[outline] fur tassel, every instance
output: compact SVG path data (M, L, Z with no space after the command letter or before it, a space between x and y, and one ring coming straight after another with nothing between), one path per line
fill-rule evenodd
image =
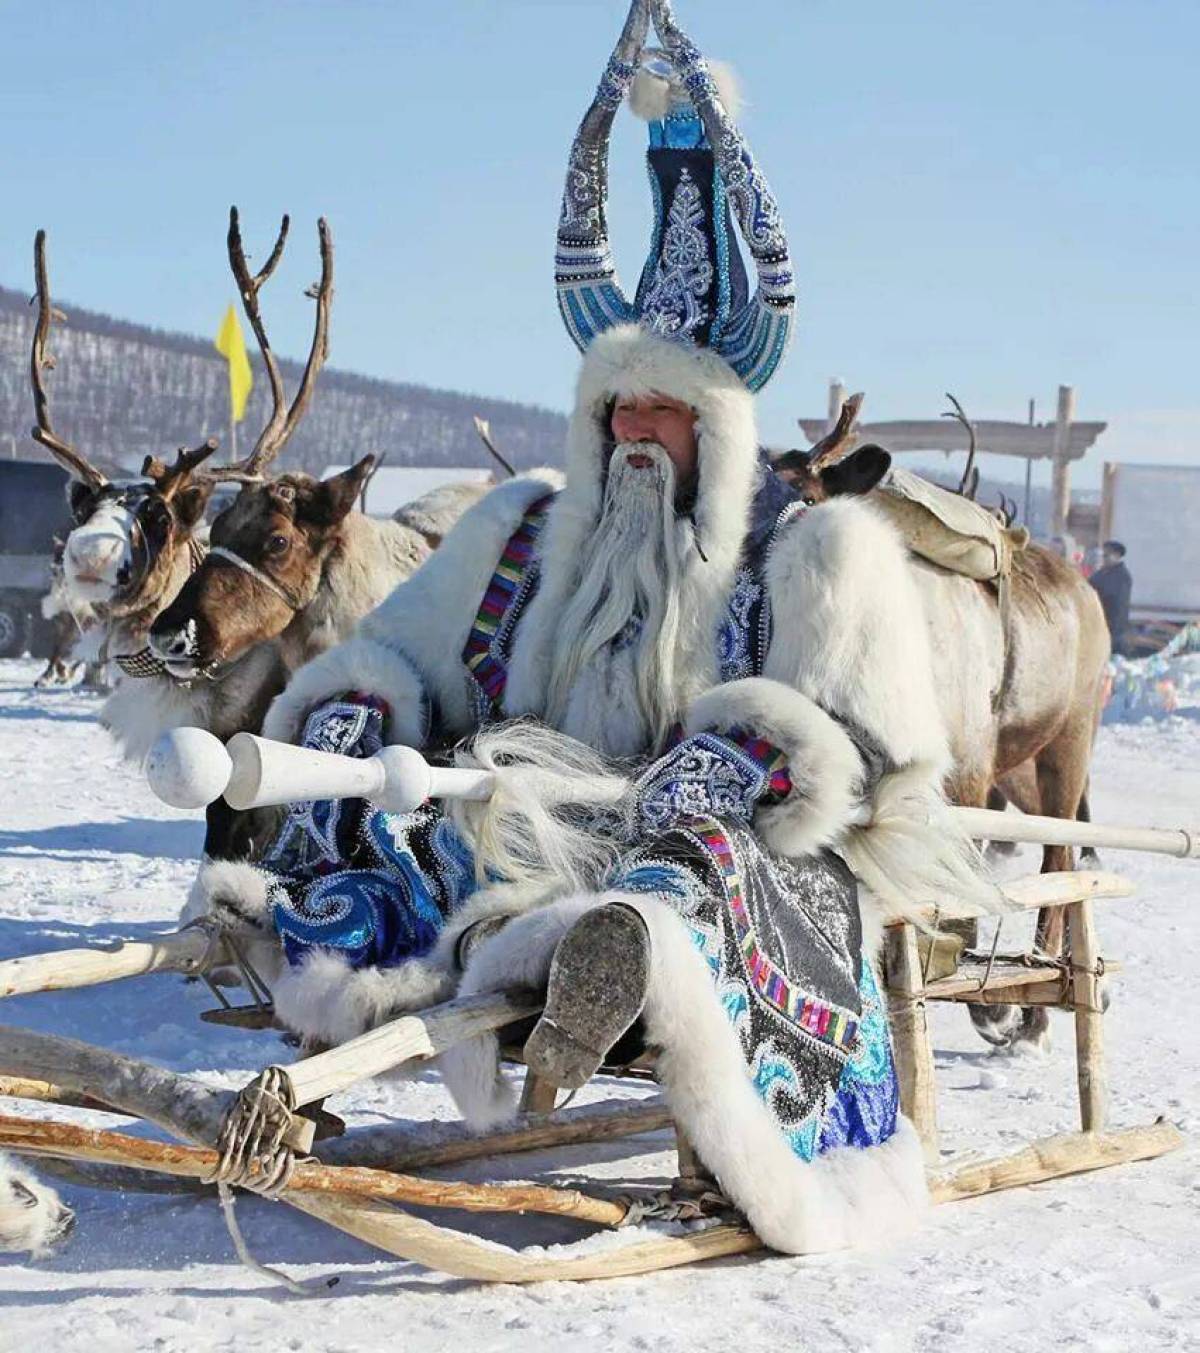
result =
M643 67L635 74L628 96L629 110L641 120L651 122L665 119L672 100L672 81ZM726 62L709 60L707 64L713 77L721 101L731 119L736 121L742 108L740 83L734 69Z
M926 927L922 912L946 898L953 898L957 907L972 908L977 915L1006 913L1012 909L1000 888L991 879L979 850L955 825L942 795L931 782L927 768L919 765L883 777L874 796L872 821L864 827L852 827L837 848L866 891L860 898L865 922L870 911L878 914L872 919L884 925L901 919Z
M74 1224L74 1212L62 1203L55 1191L40 1182L34 1174L22 1168L9 1156L0 1155L0 1253L28 1253L34 1258L44 1258L68 1233Z

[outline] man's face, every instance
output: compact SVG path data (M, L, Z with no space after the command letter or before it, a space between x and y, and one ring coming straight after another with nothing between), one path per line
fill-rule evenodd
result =
M1105 549L1103 552L1103 561L1106 566L1111 566L1121 562L1122 556L1119 552L1111 549Z
M655 443L663 447L675 468L676 482L682 485L691 479L697 468L698 450L695 429L696 414L692 408L683 402L656 393L645 396L620 398L615 404L611 419L612 436L618 445L643 442Z

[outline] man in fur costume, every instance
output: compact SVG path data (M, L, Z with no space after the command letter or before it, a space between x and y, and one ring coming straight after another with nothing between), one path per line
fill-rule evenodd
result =
M900 540L866 504L846 498L806 510L759 456L753 397L779 364L793 325L793 276L777 205L702 56L675 23L668 0L637 0L572 148L556 258L561 312L583 356L564 474L537 470L499 486L465 515L434 556L341 645L299 670L268 714L266 735L362 756L392 742L438 752L460 739L500 780L490 803L395 815L356 802L297 804L263 869L218 864L203 872L193 904L243 928L279 933L288 960L274 985L278 1012L299 1032L332 1042L444 996L532 983L546 990L545 1010L524 1045L529 1065L556 1085L574 1086L633 1047L653 1047L667 1100L706 1165L766 1243L787 1252L834 1247L909 1225L925 1195L921 1148L899 1109L884 1007L874 966L883 915L963 892L988 898L966 844L945 824L939 787L948 756L932 687L926 625ZM653 249L633 302L617 283L605 227L607 144L613 117L630 90L634 108L649 119L656 220ZM490 1034L443 1056L445 1078L468 1119L483 1125L516 1111ZM732 228L735 219L758 275L751 295ZM651 11L664 51L643 51Z

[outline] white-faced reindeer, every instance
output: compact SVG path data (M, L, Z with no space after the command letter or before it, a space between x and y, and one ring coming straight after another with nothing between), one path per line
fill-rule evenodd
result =
M80 452L56 433L52 425L44 374L56 365L46 346L54 320L65 318L52 304L49 290L44 230L37 233L34 251L37 315L32 345L30 369L36 421L32 436L72 474L67 496L75 525L62 546L61 575L55 578L54 608L95 625L102 663L142 649L153 617L177 591L203 551L199 532L213 483L194 472L215 448L215 442L180 454L171 468L148 458L141 478L111 481Z
M953 804L983 808L998 787L1023 810L1066 820L1087 820L1086 791L1108 653L1105 621L1095 592L1077 571L1050 551L1031 544L1014 554L1010 582L1010 618L1006 628L996 586L942 569L910 554L910 565L918 579L933 643L935 680L950 739L953 768L945 788ZM876 445L853 449L855 421L862 396L847 401L835 428L810 451L789 451L774 464L810 504L818 504L841 493L869 493L888 470L891 458ZM981 1007L975 1021L985 1037L997 1043L1040 1037L1046 1022L1045 1010L1028 1009L1022 1030L1007 1007ZM1071 869L1074 857L1070 846L1045 845L1041 872ZM1061 915L1053 911L1039 929L1039 941L1052 953L1062 948Z

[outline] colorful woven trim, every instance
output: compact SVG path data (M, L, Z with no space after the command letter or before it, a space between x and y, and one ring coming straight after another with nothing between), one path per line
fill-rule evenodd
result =
M768 784L759 802L759 806L769 806L784 800L793 790L787 754L767 740L746 729L736 727L725 731L722 735L740 747L742 751L763 768Z
M762 1000L815 1039L847 1057L854 1052L858 1041L859 1021L856 1015L805 993L793 985L760 949L746 907L736 860L728 838L718 823L711 819L695 819L689 826L689 830L714 861L723 878L739 942L751 983Z
M503 553L484 595L463 651L463 660L470 674L488 699L495 705L502 698L507 678L507 668L500 656L492 652L492 646L506 612L514 600L534 552L553 494L549 494L536 501L524 515L518 528L507 541Z

